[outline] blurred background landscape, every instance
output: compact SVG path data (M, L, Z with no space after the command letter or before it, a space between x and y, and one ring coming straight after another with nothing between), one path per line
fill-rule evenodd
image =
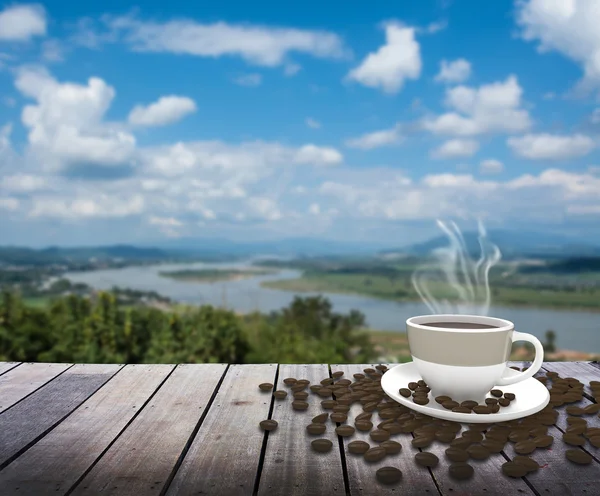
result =
M83 3L48 0L41 3L0 3L0 360L74 362L129 362L332 363L410 360L405 333L405 319L443 307L503 318L543 341L547 360L593 360L600 355L600 12L595 2L540 0L390 2L386 0L283 3L279 1L169 2L167 6L148 0L139 5L92 0ZM436 227L437 219L457 221L464 239L451 237ZM513 359L531 359L530 345L514 344ZM437 266L438 277L423 281L416 276ZM481 243L480 220L485 224L487 249Z

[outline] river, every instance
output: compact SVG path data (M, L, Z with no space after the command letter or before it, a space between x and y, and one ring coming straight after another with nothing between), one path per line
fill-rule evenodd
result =
M160 276L158 272L174 270L249 268L251 262L221 264L209 263L179 264L165 264L149 266L135 266L117 269L67 273L64 277L74 282L81 282L97 289L109 289L114 286L149 291L155 291L176 301L192 304L209 304L228 308L243 313L254 311L269 312L287 306L293 299L295 293L261 287L261 282L301 277L301 272L287 269L271 274L231 281L221 281L210 283L186 282ZM489 315L503 318L514 322L517 330L530 333L543 340L547 329L553 329L556 334L556 344L558 348L596 353L600 353L600 313L577 311L530 308L517 308L491 305ZM405 332L405 320L412 316L431 313L424 304L417 302L397 302L372 298L360 295L323 293L332 303L334 311L344 313L356 308L365 315L369 327L376 329ZM318 293L301 293L306 297Z

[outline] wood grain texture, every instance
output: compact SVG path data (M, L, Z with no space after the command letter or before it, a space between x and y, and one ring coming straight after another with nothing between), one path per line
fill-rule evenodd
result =
M288 377L309 380L311 384L319 384L321 380L329 377L329 367L325 364L313 365L279 365L277 389L288 390L288 396L283 400L275 400L271 418L279 423L277 430L270 432L268 436L266 452L258 490L259 495L300 495L313 496L345 494L344 480L338 436L335 432L336 424L330 421L326 423L327 430L323 435L311 436L306 431L306 427L314 416L324 412L319 402L325 399L313 393L307 388L309 406L307 410L301 411L292 409L293 393L282 381ZM334 443L329 453L319 453L312 450L311 441L321 438L328 439Z
M102 388L89 398L77 409L54 429L0 472L0 484L2 496L22 495L37 496L64 494L85 473L140 410L143 405L173 369L174 365L127 365Z
M272 395L259 389L258 385L265 382L274 383L277 369L277 364L230 365L211 406L167 491L166 495L196 495L200 494L220 496L250 495L253 490L263 443L264 433L259 426L260 421L268 418Z
M562 430L555 426L548 428L548 434L554 437L554 441L550 448L536 449L530 456L543 467L535 472L528 474L525 478L536 490L539 494L558 495L576 495L587 496L598 493L597 489L600 485L600 465L595 461L586 466L577 465L567 460L565 454L566 450L576 448L565 444L562 440ZM516 455L513 444L509 442L506 446L504 452L510 460ZM513 362L519 367L529 366L530 362ZM556 409L564 416L564 406ZM541 370L534 376L545 375L545 370ZM545 362L543 368L550 367L551 362ZM563 422L561 418L557 423Z
M227 366L223 364L183 364L177 366L148 403L91 470L77 485L72 493L73 496L102 494L119 495L145 495L159 494L167 482L179 458L209 402Z
M1 375L14 368L21 364L21 362L0 362L0 375Z
M13 368L4 374L0 376L0 413L12 406L72 366L72 364L50 363L24 363L18 367Z
M94 364L77 364L40 389L0 415L0 469L7 465L19 452L32 444L41 436L45 434L92 395L114 375L123 366L111 364L104 365Z
M381 444L370 439L369 433L357 430L353 436L343 438L345 457L350 491L351 495L367 494L376 496L381 495L404 494L428 496L434 496L440 494L429 470L416 464L413 457L421 450L412 446L411 441L413 437L409 434L402 434L392 435L390 439L398 442L403 446L399 454L386 456L382 461L370 463L365 461L363 456L349 453L347 447L351 441L360 440L367 442L372 448ZM384 485L377 480L375 474L378 469L387 466L391 466L399 469L403 474L401 482L396 485ZM377 364L364 364L360 365L331 365L332 372L340 370L344 372L344 377L354 382L353 373L363 373L364 368L373 368ZM362 405L355 402L351 407L347 423L353 426L357 415L363 412ZM373 429L376 429L378 424L384 420L379 418L378 413L372 415Z

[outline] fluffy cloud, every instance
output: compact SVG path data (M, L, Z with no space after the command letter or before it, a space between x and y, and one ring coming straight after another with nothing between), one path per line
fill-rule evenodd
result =
M581 83L584 88L600 88L600 32L597 28L600 24L600 10L596 0L517 0L517 23L521 29L521 35L526 41L538 41L538 51L542 53L554 51L561 53L581 65L584 73Z
M234 83L241 86L254 87L259 86L262 82L262 75L257 73L251 73L249 74L245 74L237 77L233 79Z
M321 123L315 119L311 118L306 118L305 122L307 126L313 129L317 129L321 128Z
M0 41L26 41L36 36L44 36L46 33L46 16L44 8L38 4L30 4L26 5L14 5L6 8L0 12Z
M516 76L511 75L503 82L497 82L474 88L463 86L452 87L446 91L445 105L453 111L438 116L425 118L422 123L423 128L437 134L459 136L473 136L488 133L500 132L505 133L514 133L526 130L531 126L531 120L527 111L520 108L523 89L519 86Z
M401 90L406 79L418 79L421 73L422 65L420 47L415 38L415 28L402 26L397 23L390 22L385 25L386 43L375 52L369 54L358 67L350 71L347 78L368 87L379 88L388 93L396 93Z
M191 98L179 96L171 95L159 98L159 100L147 106L137 105L130 113L128 119L129 123L138 126L160 126L173 123L194 112L197 110L196 104Z
M357 148L365 150L397 144L403 141L403 137L399 126L395 126L394 128L367 133L359 137L350 139L346 141L346 146L353 148Z
M115 95L114 89L98 78L90 78L86 85L71 83L58 83L46 70L38 68L23 68L18 73L15 84L18 90L25 96L36 100L36 104L26 105L22 113L22 122L29 131L28 136L30 149L44 164L47 169L55 170L78 164L90 164L102 166L122 165L132 160L136 142L134 136L117 126L104 123L102 120Z
M98 34L93 31L89 22L82 26L76 39L94 45L103 41L112 41L121 38L136 52L165 52L194 55L204 57L239 56L250 64L271 67L285 64L289 68L288 54L292 52L305 53L319 58L336 59L347 57L348 53L340 37L333 33L321 31L246 25L238 25L221 22L205 24L186 19L168 21L163 23L139 20L132 16L105 17L104 20L110 30L109 34Z
M504 166L502 162L496 159L486 159L480 162L480 172L484 174L494 174L502 172L504 170Z
M440 72L435 76L435 81L447 83L461 83L467 80L471 74L471 64L465 59L461 58L450 62L446 60L442 60L440 64Z
M579 134L569 136L543 133L541 134L529 134L522 137L512 137L507 140L507 144L518 156L529 159L536 160L561 160L580 157L587 155L597 146L593 139L587 136Z
M477 141L473 140L456 139L445 141L440 147L432 151L431 158L442 159L447 159L471 157L478 151L479 145Z

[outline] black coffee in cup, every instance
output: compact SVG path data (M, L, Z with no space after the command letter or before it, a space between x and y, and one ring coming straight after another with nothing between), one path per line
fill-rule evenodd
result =
M489 329L495 329L498 327L479 323L459 322L432 322L430 323L426 323L420 324L426 327L442 328L455 329L482 329L480 330Z

